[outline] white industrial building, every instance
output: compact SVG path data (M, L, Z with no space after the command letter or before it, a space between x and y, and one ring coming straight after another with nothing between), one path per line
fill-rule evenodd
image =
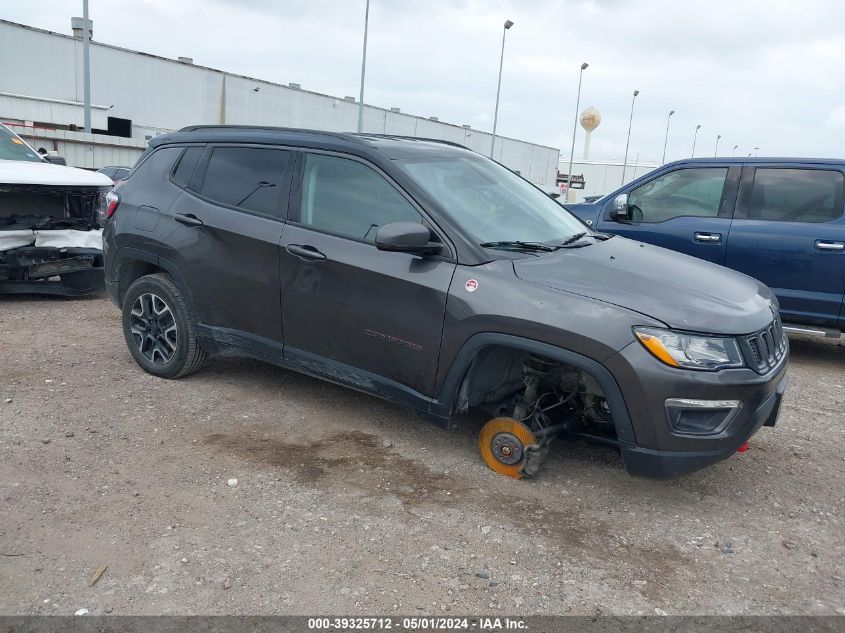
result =
M196 65L189 58L169 59L93 41L90 46L92 135L83 133L83 94L82 29L75 29L71 36L0 20L0 119L36 146L65 155L69 165L96 168L106 165L132 165L153 136L194 124L236 124L277 126L336 131L353 131L357 128L358 105L353 97L335 97L302 89L298 84L282 85ZM488 155L492 138L489 133L400 112L398 108L387 109L364 105L363 132L446 139ZM559 149L497 136L493 157L546 190L555 190Z

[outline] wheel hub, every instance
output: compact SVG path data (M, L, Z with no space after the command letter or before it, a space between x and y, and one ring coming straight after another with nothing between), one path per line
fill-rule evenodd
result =
M492 440L491 447L494 457L501 462L508 465L519 463L523 455L523 448L519 440L512 433L499 433Z

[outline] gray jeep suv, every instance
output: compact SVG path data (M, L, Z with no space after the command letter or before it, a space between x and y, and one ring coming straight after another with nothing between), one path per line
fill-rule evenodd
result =
M155 138L130 174L110 192L103 214L107 292L122 312L124 333L130 353L145 371L164 378L178 378L199 369L208 353L235 351L391 400L445 426L472 407L491 416L479 435L479 451L494 471L514 477L534 474L556 436L587 439L617 446L630 474L673 477L728 457L762 426L775 424L785 386L788 349L772 293L761 283L728 269L640 242L593 232L540 190L502 166L459 145L434 140L268 128L199 126Z

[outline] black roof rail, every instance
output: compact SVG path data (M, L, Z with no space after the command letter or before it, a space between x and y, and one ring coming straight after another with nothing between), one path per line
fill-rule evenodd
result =
M410 140L419 141L431 142L443 144L465 149L470 149L462 144L450 140L404 135L381 134L375 133L353 133L348 136L355 137L366 137L390 139Z
M360 140L350 133L340 133L322 130L273 126L234 125L208 124L203 125L190 125L177 130L178 133L186 133L202 131L229 130L234 130L260 132L263 131L284 133L288 132L293 133L302 133L332 137L350 141L360 142Z
M378 140L376 139L407 141L418 141L441 144L469 151L475 151L460 143L448 140L416 136L369 133L335 132L320 130L271 126L233 125L209 124L205 125L192 125L181 128L175 133L211 132L221 130L249 132L290 133L309 134L317 136L329 137L364 145L368 139Z

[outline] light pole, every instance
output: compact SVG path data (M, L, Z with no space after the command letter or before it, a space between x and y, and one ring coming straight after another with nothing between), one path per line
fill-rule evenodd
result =
M668 135L671 116L676 112L671 109L667 117L666 133L665 136L663 154L662 160L662 164L665 164L666 149L668 141Z
M504 23L500 60L495 108L493 127L491 142L490 157L493 158L493 154L496 134L499 103L501 84L505 40L506 32L515 24L510 20L506 20Z
M622 185L626 184L625 183L625 178L627 163L627 157L628 153L634 108L635 100L639 93L639 90L634 90L632 100L631 110L630 112L628 133L626 143L625 157L623 162Z
M362 59L359 99L357 131L358 133L362 133L363 123L364 93L364 87L366 63L367 42L368 28L369 0L366 0L364 31Z
M754 149L754 156L757 157L757 152L758 154L759 147L755 146Z
M735 153L739 146L737 145L736 144L733 148L732 153L732 157L735 156Z
M84 113L84 131L91 134L91 100L90 77L90 36L89 17L88 0L83 0L83 71L84 83L83 87Z
M716 157L718 154L718 149L719 141L721 138L721 134L717 135L714 153L714 157Z
M696 146L697 134L700 128L701 128L701 124L698 124L695 129L694 138L693 142L692 149L691 157L694 158L695 146Z
M580 65L578 88L577 93L575 114L574 116L573 131L569 165L567 173L567 185L566 200L568 200L571 187L571 175L573 162L575 139L579 115L580 103L580 96L583 72L589 65L586 61Z

